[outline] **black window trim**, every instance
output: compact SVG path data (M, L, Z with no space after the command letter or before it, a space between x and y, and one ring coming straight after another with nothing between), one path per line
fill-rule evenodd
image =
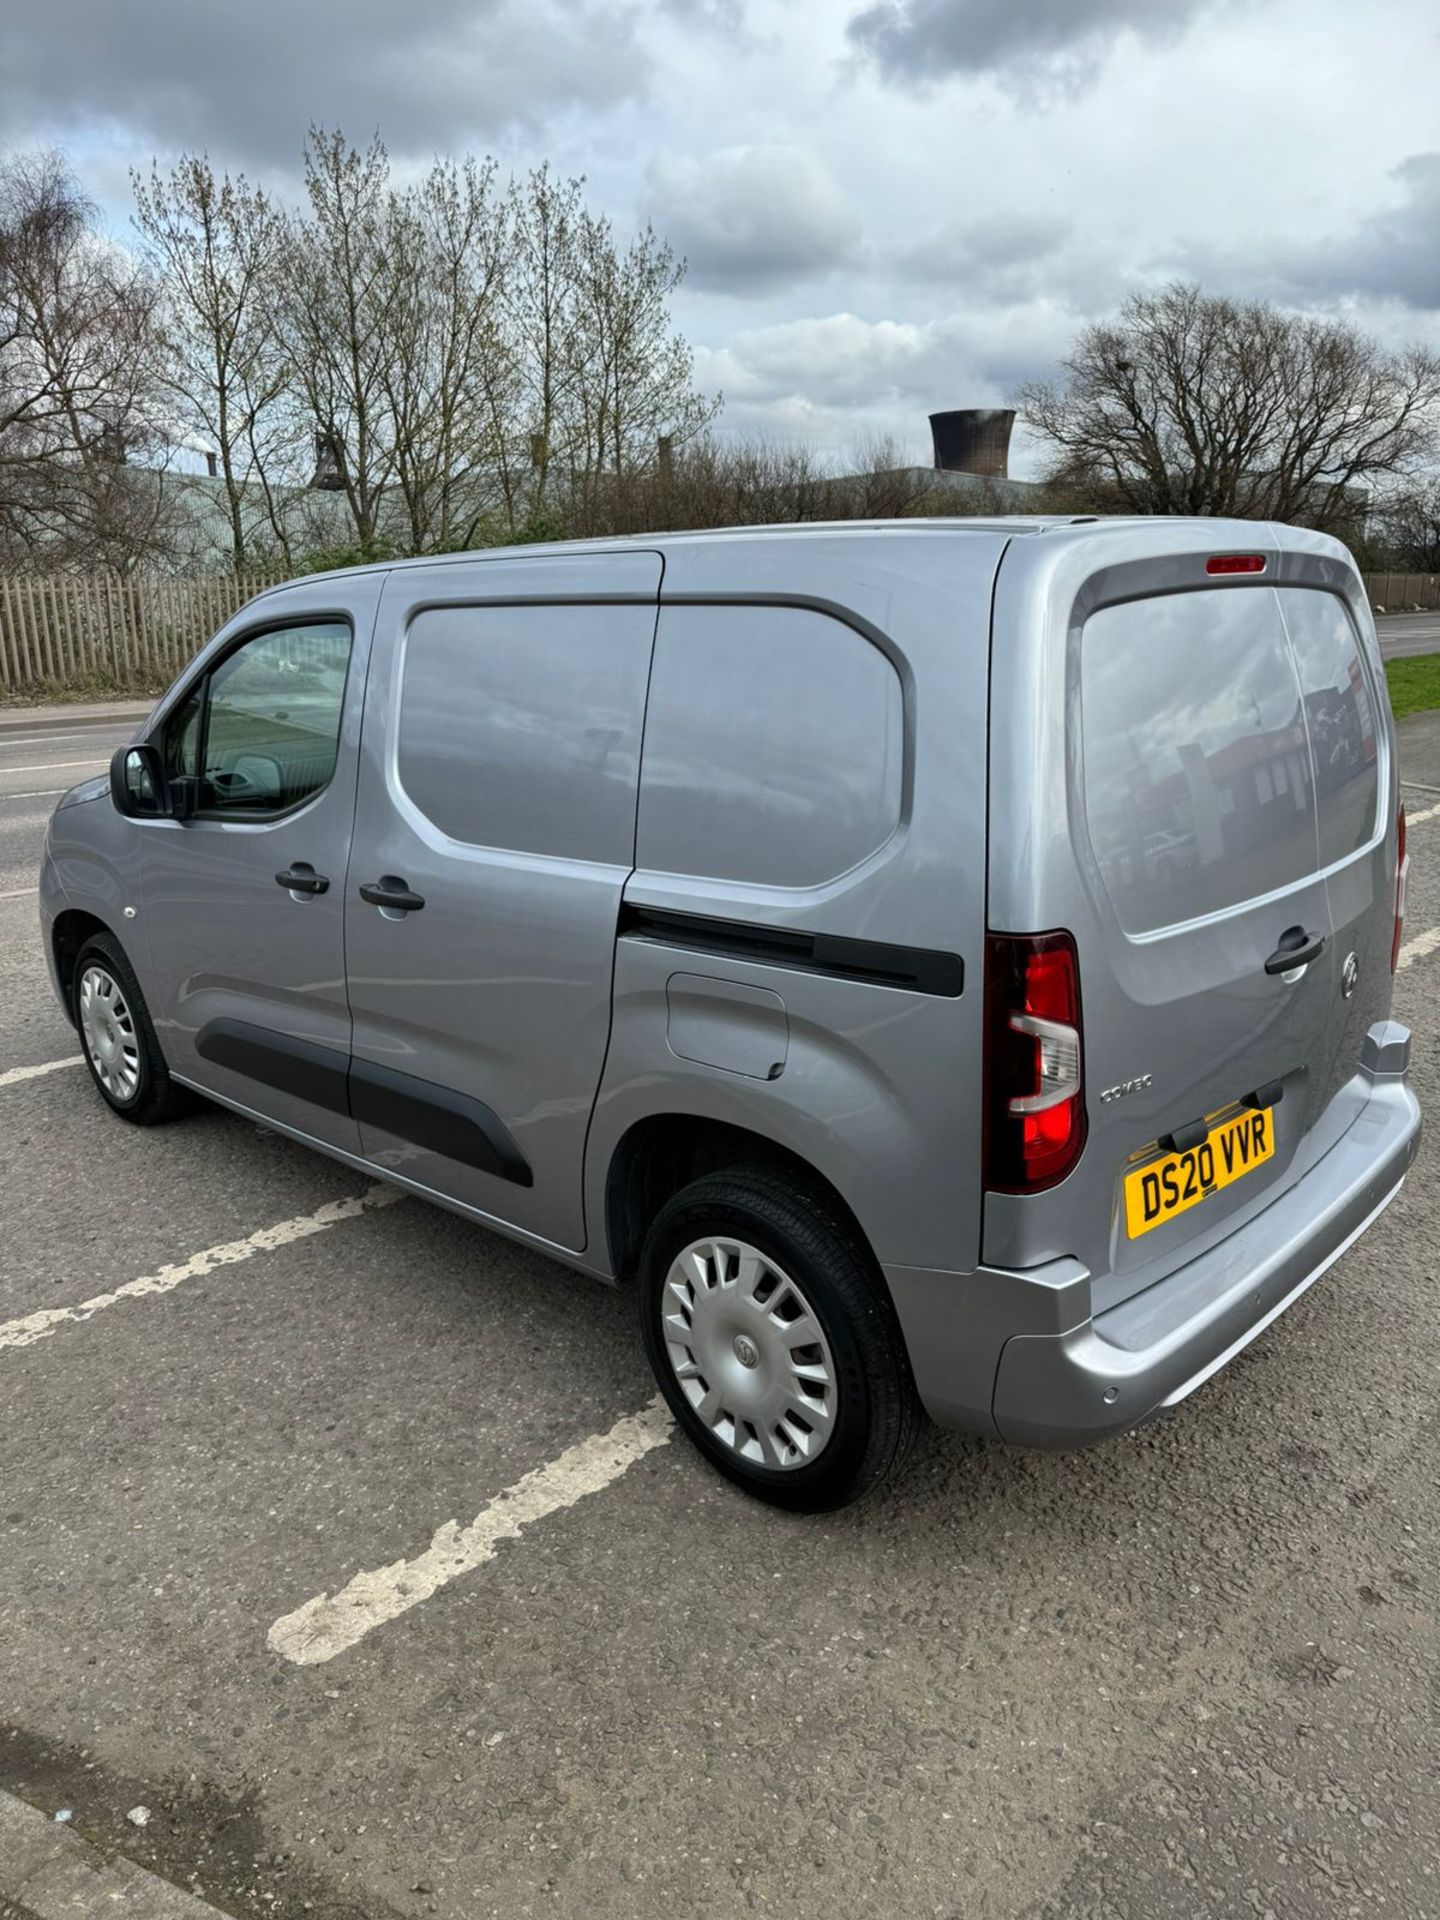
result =
M268 635L318 626L343 626L349 635L345 678L341 693L339 731L337 735L336 768L339 761L339 744L349 697L355 653L356 629L354 615L346 609L317 609L300 616L274 617L245 629L191 676L177 684L145 740L157 746L164 760L168 730L177 713L197 690L202 698L196 748L197 782L201 777L208 742L211 683L214 673L245 646ZM239 811L220 807L197 808L190 821L219 821L264 825L291 817L325 793L335 778L335 766L324 784L293 803L280 809Z

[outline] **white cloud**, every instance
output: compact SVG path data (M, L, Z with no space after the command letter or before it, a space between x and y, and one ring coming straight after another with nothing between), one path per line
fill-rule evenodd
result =
M1028 87L1039 79L1070 87L1093 80L1114 43L1126 34L1151 42L1177 39L1195 18L1212 13L1224 0L877 0L851 19L848 37L887 79L913 85L934 85L955 74L991 74L1012 85Z
M736 146L696 158L657 157L651 164L643 211L688 259L691 285L735 293L793 285L845 264L854 254L862 230L857 211L824 161L803 148L785 145Z
M0 124L10 137L27 122L69 131L96 120L114 120L163 149L177 143L252 165L297 161L309 122L337 123L363 143L378 126L396 149L430 151L482 133L527 125L563 105L602 110L647 87L651 76L631 0L413 0L401 8L383 0L244 0L244 4L200 4L195 0L105 0L83 6L60 4L7 6L0 77Z
M726 429L812 437L834 453L876 429L903 433L916 458L928 458L927 410L1007 402L1024 376L1051 368L1081 323L1114 310L1128 291L1180 273L1313 311L1341 311L1391 340L1418 336L1440 347L1435 100L1440 96L1440 38L1427 0L1080 0L590 0L324 0L255 0L228 9L185 0L51 0L44 6L11 1L0 63L0 142L62 136L121 234L129 212L122 168L195 144L288 190L309 119L338 124L360 142L378 125L403 166L442 152L492 149L505 169L548 157L623 227L649 214L692 264L676 313L698 349L703 386L727 391ZM1385 49L1381 95L1361 84Z
M877 432L896 436L919 463L930 460L927 414L954 406L1007 404L1020 381L1049 370L1073 332L1074 316L1059 306L1037 302L978 315L956 314L928 322L868 320L848 311L740 331L724 348L701 351L701 383L726 392L725 428L731 432L809 439L829 454L842 453L858 439Z

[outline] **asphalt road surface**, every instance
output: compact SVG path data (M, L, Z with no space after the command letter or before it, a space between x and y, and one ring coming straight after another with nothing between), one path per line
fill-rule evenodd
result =
M111 1119L72 1062L77 1043L49 994L35 932L34 869L54 791L102 766L120 728L0 738L0 1786L239 1914L375 1920L391 1916L902 1916L986 1920L1411 1917L1440 1913L1440 1594L1437 1590L1440 1183L1433 1130L1403 1193L1364 1241L1262 1339L1162 1425L1080 1455L1039 1455L930 1432L888 1496L829 1520L784 1518L729 1490L658 1420L628 1300L411 1199L367 1207L365 1179L216 1109L150 1134ZM1395 1009L1416 1030L1420 1097L1440 1115L1435 1043L1440 955L1440 811L1415 792L1408 947Z
M1388 616L1378 619L1376 625L1385 659L1440 652L1440 611L1418 614Z

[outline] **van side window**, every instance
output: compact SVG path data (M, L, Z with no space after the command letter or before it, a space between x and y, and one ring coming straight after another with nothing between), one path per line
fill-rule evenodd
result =
M810 609L741 605L663 606L648 704L636 862L644 869L762 885L814 886L850 870L882 846L898 826L901 812L904 746L902 690L894 667L872 642L839 620Z
M471 845L629 866L632 862L641 727L655 618L654 604L441 606L417 613L406 636L398 727L397 768L400 784L415 806L448 837Z
M1315 772L1321 864L1328 866L1361 848L1377 829L1378 763L1373 699L1354 628L1341 600L1326 591L1283 589L1279 596L1298 669Z
M200 812L247 815L280 813L301 804L327 785L335 768L351 640L348 624L335 622L267 631L240 645L214 668L171 717L166 730L165 757L169 776L198 776Z

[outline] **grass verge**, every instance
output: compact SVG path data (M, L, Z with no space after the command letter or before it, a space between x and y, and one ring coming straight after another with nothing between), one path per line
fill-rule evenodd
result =
M1396 658L1386 662L1386 675L1392 708L1397 719L1412 713L1440 708L1440 653Z
M0 689L0 711L58 704L93 703L121 700L156 699L169 682L163 677L140 673L118 677L110 674L92 673L69 679L39 681L20 688Z

